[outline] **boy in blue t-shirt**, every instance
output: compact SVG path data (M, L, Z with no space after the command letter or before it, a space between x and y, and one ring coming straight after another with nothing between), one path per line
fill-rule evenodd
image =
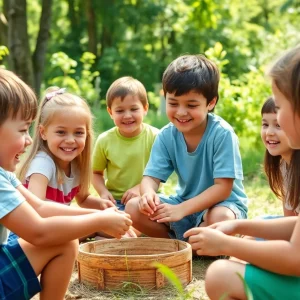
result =
M237 137L232 128L227 122L212 113L218 100L219 72L215 64L202 55L184 55L173 61L166 69L163 76L163 88L166 99L166 113L171 123L164 127L158 135L154 143L141 185L141 198L135 198L128 202L126 211L131 215L134 227L147 235L155 237L169 237L183 240L183 234L192 227L207 226L220 221L247 218L247 200L242 183L243 177L242 166ZM174 170L178 176L177 195L168 197L157 194L160 182L165 182Z

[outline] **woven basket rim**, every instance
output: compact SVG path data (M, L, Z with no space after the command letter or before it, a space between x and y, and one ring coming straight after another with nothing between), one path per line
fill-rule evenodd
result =
M157 258L158 254L161 257L166 257L176 253L177 254L179 254L185 252L190 251L191 247L192 246L188 243L184 241L178 240L176 240L178 243L183 244L187 247L186 248L176 251L171 251L166 253L154 254L142 255L138 254L132 255L107 254L101 253L93 253L86 251L82 251L82 247L89 244L101 243L109 241L121 241L117 239L110 239L108 240L104 240L94 241L82 244L79 247L79 253L84 254L88 254L89 256L96 257L100 257L98 256L105 257L112 257L110 258L116 257L120 258L124 257L125 259L125 256L127 260L139 258L149 258L154 257L152 258ZM172 239L158 238L144 237L141 237L137 238L126 238L127 241L139 239L145 239L158 240L156 241L163 240L170 240Z

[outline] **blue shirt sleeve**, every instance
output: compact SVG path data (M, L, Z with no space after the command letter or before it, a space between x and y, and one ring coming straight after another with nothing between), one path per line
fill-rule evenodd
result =
M224 131L221 131L219 135L215 139L214 143L213 168L213 178L232 178L240 180L243 180L243 174L241 156L240 156L238 139L236 135L233 131L228 130Z
M173 166L171 158L165 143L164 138L163 132L160 132L157 136L152 147L152 148L149 160L144 171L144 176L150 176L158 179L162 182L166 182L167 180L174 170L174 166Z

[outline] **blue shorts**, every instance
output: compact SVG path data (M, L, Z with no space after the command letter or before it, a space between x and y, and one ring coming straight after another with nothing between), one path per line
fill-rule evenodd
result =
M7 244L0 245L0 300L16 300L31 299L33 296L41 291L41 287L38 279L31 265L19 244L17 239Z
M8 242L9 243L13 241L14 241L14 240L19 238L20 237L15 234L16 233L10 232L8 239L7 243Z
M187 239L184 238L183 235L186 231L192 228L197 227L203 222L203 216L208 211L206 210L202 211L186 216L182 219L176 222L172 222L168 223L170 229L169 234L170 238L175 239L186 241ZM231 201L225 200L214 205L214 207L220 206L229 208L235 215L237 219L247 219L247 214L244 209L239 207ZM158 194L159 197L162 203L167 203L173 205L177 205L183 202L182 200L173 196L168 197L162 194Z
M124 211L125 209L125 205L121 203L121 201L120 200L116 200L117 204L116 202L116 206L120 211Z

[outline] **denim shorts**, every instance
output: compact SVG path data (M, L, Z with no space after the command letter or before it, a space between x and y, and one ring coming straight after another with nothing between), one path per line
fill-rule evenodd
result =
M17 239L15 239L8 244L0 245L0 300L23 300L31 299L33 296L41 291L41 287L38 279L31 265L19 244Z
M120 211L124 211L125 209L125 205L121 203L121 200L116 200L116 206Z
M203 217L208 209L186 216L182 219L178 221L169 223L170 230L169 233L169 237L173 239L183 240L184 241L188 241L183 236L186 231L192 228L197 227L203 222ZM237 206L234 202L227 200L220 202L212 207L216 207L220 206L229 208L235 215L237 219L246 219L247 215L246 211L242 208ZM158 194L159 197L162 203L167 203L173 205L177 205L185 201L177 197L172 196L168 197L162 194Z

